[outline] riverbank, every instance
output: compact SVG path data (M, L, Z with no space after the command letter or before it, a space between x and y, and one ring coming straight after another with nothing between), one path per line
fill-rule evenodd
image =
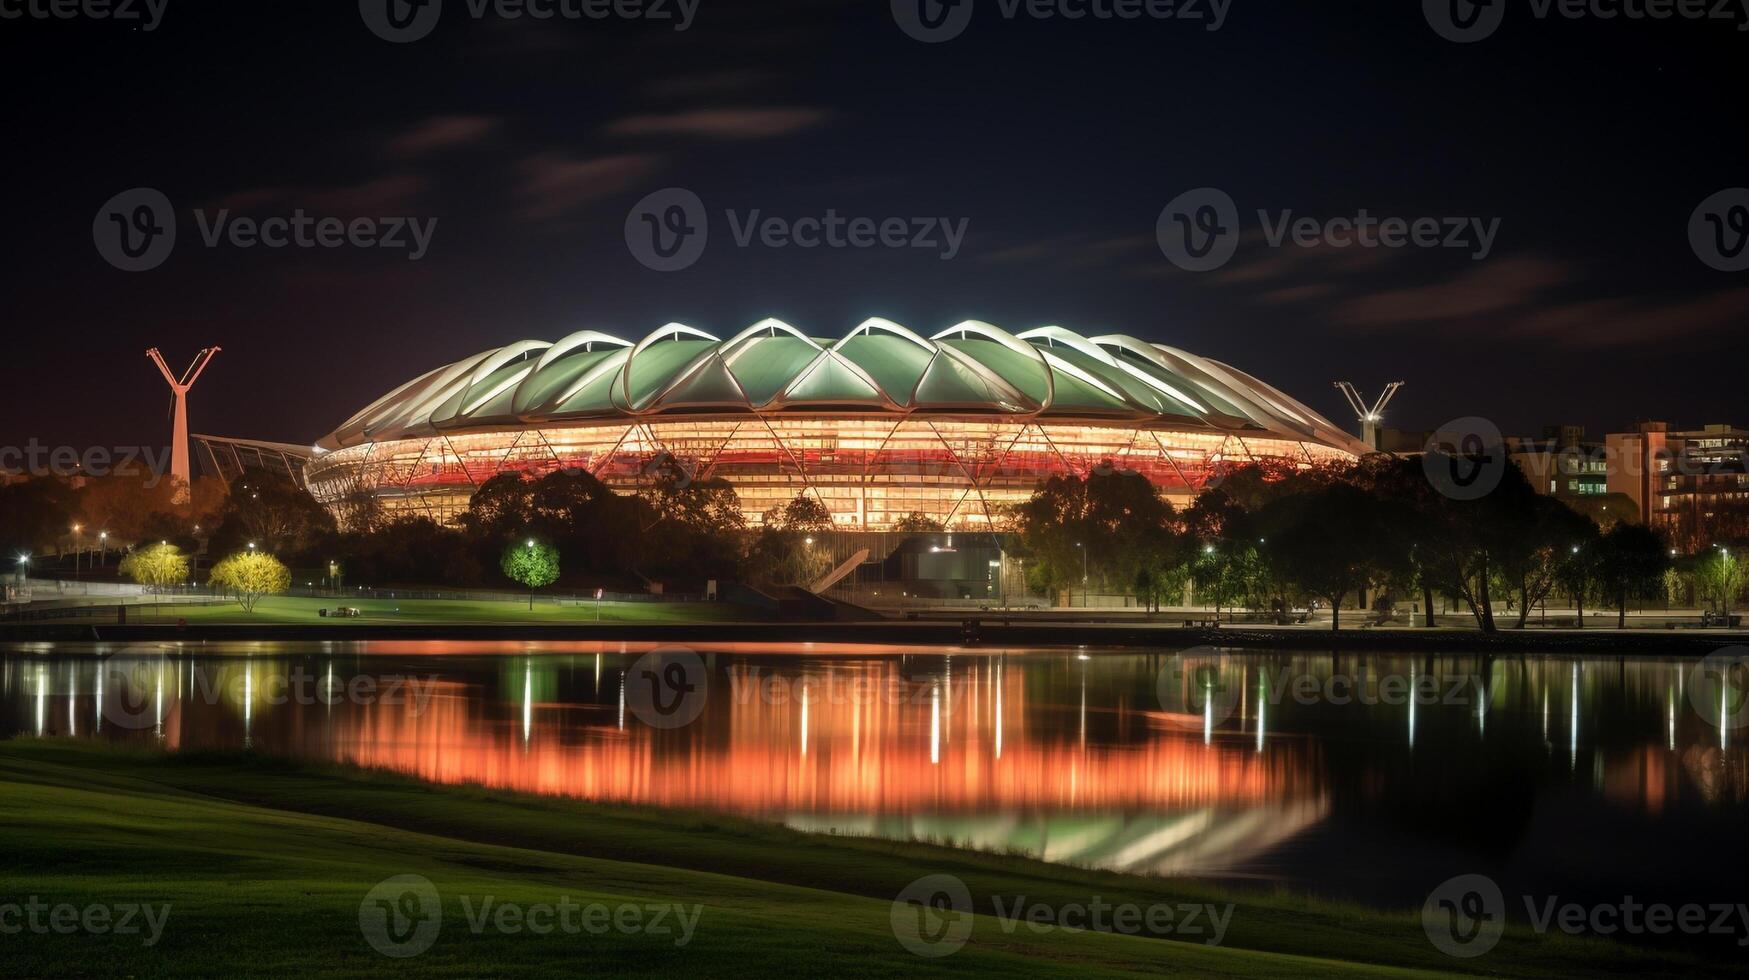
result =
M1195 882L1127 876L909 843L810 835L737 818L433 786L397 776L243 756L173 756L64 741L0 742L0 842L9 863L0 902L168 907L158 941L81 929L6 936L9 974L43 976L128 973L135 976L375 975L407 965L423 973L460 976L685 973L700 975L1133 974L1311 977L1503 973L1519 976L1723 974L1720 963L1600 941L1538 935L1512 925L1496 949L1474 961L1449 958L1429 944L1417 909L1382 913L1279 896L1234 895ZM1032 908L1064 909L1091 903L1215 907L1230 910L1221 940L1028 928L993 915L995 898L1011 903L1021 895ZM939 959L908 953L895 935L894 897L921 876L943 874L964 881L975 909L965 947ZM697 910L691 937L610 929L600 934L533 933L527 921L469 918L485 898L524 909L557 903ZM389 960L369 944L367 896L383 880L403 874L427 879L440 897L440 925L428 950L409 960Z
M1111 649L1183 649L1200 646L1246 649L1475 654L1549 654L1704 657L1730 645L1749 645L1749 632L1720 630L1508 629L1492 634L1457 628L1329 629L1248 625L1191 628L1170 622L1139 623L1033 622L1019 616L981 614L957 620L896 620L853 622L667 621L655 619L631 622L590 621L500 622L457 619L439 622L323 621L318 623L263 620L190 622L185 624L0 623L0 642L132 643L206 647L262 641L426 641L459 640L646 642L705 646L728 643L842 643L965 649L1084 646ZM202 654L220 654L224 650L202 649Z

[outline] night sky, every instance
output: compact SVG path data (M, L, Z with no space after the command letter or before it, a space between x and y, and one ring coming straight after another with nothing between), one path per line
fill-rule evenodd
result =
M404 379L481 349L593 327L633 338L673 320L726 336L767 315L834 338L874 314L929 333L971 317L1014 330L1055 323L1087 334L1124 332L1231 362L1350 424L1332 380L1407 381L1388 423L1414 429L1481 414L1512 434L1572 421L1599 433L1643 419L1749 424L1740 381L1748 352L1749 273L1710 269L1689 245L1689 217L1709 194L1749 184L1741 105L1748 36L1731 21L1535 18L1529 0L1511 0L1494 36L1460 45L1436 34L1419 3L1232 2L1218 31L1203 0L1196 20L1004 19L999 0L976 0L963 35L927 45L905 35L886 0L700 1L687 31L670 21L472 18L465 0L449 0L429 37L397 45L375 36L350 0L169 1L155 30L107 19L0 19L0 78L5 84L4 310L11 356L0 400L5 445L164 445L168 394L143 350L156 345L179 367L209 343L224 348L191 397L193 431L307 444ZM205 247L194 211L237 215L438 219L427 255L411 262L406 249ZM1363 208L1375 216L1499 219L1493 250L1270 246L1255 214L1350 218ZM737 247L724 210L790 218L841 216L966 221L961 250ZM667 274L645 268L626 246L627 212L644 196L670 186L695 191L710 214L709 244L695 265ZM177 212L177 247L160 267L136 274L112 268L93 243L93 223L110 197L136 186L162 190ZM1155 223L1174 196L1211 185L1236 201L1242 232L1234 259L1212 272L1182 272L1162 254Z

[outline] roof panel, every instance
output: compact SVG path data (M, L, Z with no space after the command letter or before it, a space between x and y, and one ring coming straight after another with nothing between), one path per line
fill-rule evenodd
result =
M1279 438L1317 442L1349 452L1364 452L1358 441L1286 394L1231 366L1118 333L1091 339L1059 326L1013 333L970 319L943 330L932 340L890 321L874 317L839 341L819 340L776 320L763 320L724 341L685 325L667 324L635 344L596 331L577 331L554 344L526 339L427 372L370 403L320 442L331 448L486 425L525 424L690 411L716 414L837 409L861 412L961 415L969 413L1131 419L1142 425L1256 432Z

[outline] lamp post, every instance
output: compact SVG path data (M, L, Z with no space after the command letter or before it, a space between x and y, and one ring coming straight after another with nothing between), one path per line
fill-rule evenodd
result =
M75 579L77 580L80 576L82 549L82 524L75 523L71 528L75 538Z
M106 566L107 554L107 539L108 533L106 529L99 532L100 550L100 566Z
M1089 603L1088 584L1088 558L1087 551L1081 542L1076 542L1075 547L1082 553L1083 559L1083 574L1082 578L1083 590L1083 609L1088 608Z
M528 610L531 614L535 609L535 586L528 586ZM535 550L535 540L531 536L528 540L528 552L531 556Z

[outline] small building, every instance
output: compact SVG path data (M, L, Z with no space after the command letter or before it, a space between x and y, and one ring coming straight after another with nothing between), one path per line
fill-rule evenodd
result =
M1566 501L1585 500L1604 496L1610 492L1609 481L1608 448L1606 443L1587 441L1585 427L1574 425L1545 425L1540 440L1514 437L1507 440L1511 459L1522 469L1534 488L1540 492Z
M1663 531L1674 545L1690 552L1718 542L1749 538L1749 430L1723 423L1708 424L1697 430L1673 430L1666 422L1642 422L1635 431L1608 435L1608 489L1630 497L1639 510L1643 521Z

